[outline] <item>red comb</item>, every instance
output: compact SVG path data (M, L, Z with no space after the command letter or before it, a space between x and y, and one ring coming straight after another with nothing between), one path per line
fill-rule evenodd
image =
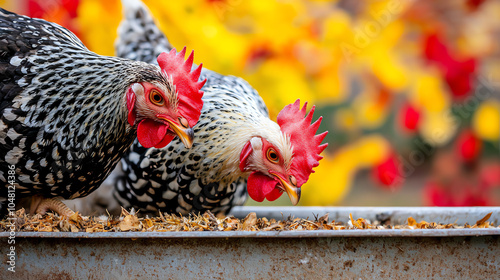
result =
M299 187L307 181L310 174L314 172L313 168L319 165L319 160L323 158L319 154L327 147L328 143L321 144L328 132L324 132L315 136L315 134L321 123L322 117L312 124L311 123L315 108L314 105L306 117L307 101L300 110L300 100L298 99L295 103L285 106L278 115L277 122L283 132L290 137L293 148L293 159L291 165L291 172L296 178Z
M185 62L184 60L186 49L185 46L177 55L175 48L168 53L165 52L159 55L157 59L158 63L164 74L171 77L175 86L178 96L178 110L182 116L186 118L190 126L193 127L197 122L200 116L203 105L202 97L204 92L200 91L207 79L198 82L202 67L201 63L195 70L191 71L193 62L194 52L193 50Z

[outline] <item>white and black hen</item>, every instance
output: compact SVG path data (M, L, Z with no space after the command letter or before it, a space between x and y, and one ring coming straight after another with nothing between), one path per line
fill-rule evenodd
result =
M102 56L89 51L75 35L59 25L40 19L31 18L0 9L0 199L3 203L2 211L6 210L6 202L29 197L33 197L31 208L33 212L44 213L48 208L63 214L72 214L71 210L64 206L58 199L71 199L88 195L101 184L136 138L144 145L150 147L162 147L168 144L177 134L187 146L191 146L193 135L192 128L199 118L202 102L201 98L203 82L198 82L200 67L191 73L192 56L185 62L183 53L176 55L175 51L161 54L158 58L159 66L122 58Z

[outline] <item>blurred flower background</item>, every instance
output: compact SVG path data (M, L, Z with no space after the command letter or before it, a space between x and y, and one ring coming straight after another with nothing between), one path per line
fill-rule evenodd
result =
M411 206L427 205L446 206L500 205L500 46L500 1L487 0L419 1L406 0L336 1L277 0L271 1L245 0L206 0L164 1L144 0L175 48L195 49L195 60L211 70L244 78L262 95L274 119L281 108L299 98L317 106L316 116L325 116L320 130L330 130L326 140L329 144L320 165L303 188L301 205ZM56 22L72 30L92 51L104 55L113 55L117 28L122 16L120 0L0 0L1 7L23 14ZM269 204L289 204L286 198Z

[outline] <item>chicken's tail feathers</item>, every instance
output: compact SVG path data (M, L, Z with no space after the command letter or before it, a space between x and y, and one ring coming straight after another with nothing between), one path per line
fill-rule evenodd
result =
M122 0L123 12L123 19L120 24L118 30L118 36L115 42L115 48L116 56L136 60L144 61L149 63L156 64L156 57L161 53L170 51L172 47L165 35L160 29L157 23L154 19L150 11L142 1L138 0Z

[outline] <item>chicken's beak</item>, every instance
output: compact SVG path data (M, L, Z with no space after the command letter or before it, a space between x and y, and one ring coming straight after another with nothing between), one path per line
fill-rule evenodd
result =
M281 186L290 198L291 202L294 206L297 205L300 199L301 193L301 189L295 186L277 174L275 173L270 173L273 175L277 178L278 178L281 184Z
M194 134L193 129L189 127L185 127L179 123L176 122L166 118L163 119L167 121L174 132L180 139L186 148L191 148L193 144Z

